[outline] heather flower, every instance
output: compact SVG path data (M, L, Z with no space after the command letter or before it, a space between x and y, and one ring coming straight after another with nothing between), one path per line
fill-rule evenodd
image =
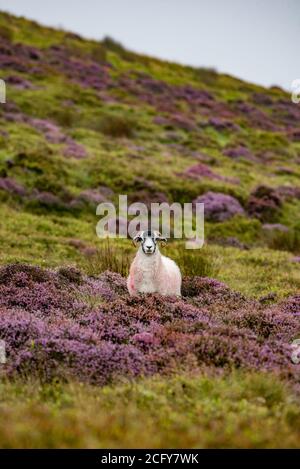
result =
M237 102L236 106L236 110L240 113L240 115L246 119L250 125L256 128L268 131L275 132L282 130L279 125L274 123L270 117L264 112L258 108L245 101L240 101L242 102Z
M58 126L52 122L46 120L34 118L32 118L27 119L27 120L30 125L44 134L47 140L51 143L57 144L66 142L66 141L68 137L64 134Z
M109 65L104 63L100 64L91 60L87 56L84 60L82 57L75 57L65 46L53 46L49 48L45 61L61 73L63 73L67 78L84 87L90 87L98 91L106 90L111 84L111 79L109 73Z
M208 192L194 199L194 203L204 203L205 216L208 220L215 221L223 221L231 218L235 215L244 215L244 210L238 200L232 196L222 193Z
M220 180L224 180L225 178L214 173L207 165L200 163L198 163L188 168L185 172L185 174L193 178L204 177L212 179Z
M11 376L38 377L43 380L76 378L81 381L102 385L122 377L131 377L175 370L180 366L193 370L198 367L259 369L270 370L296 381L298 368L290 362L290 343L300 332L300 296L294 296L279 303L268 306L232 291L224 284L214 279L195 277L183 279L183 298L163 297L155 294L132 297L128 295L125 279L118 274L107 271L96 277L88 277L73 267L63 267L55 271L19 264L12 264L0 268L0 338L6 340L8 360L4 371Z
M213 127L218 131L229 130L239 130L239 129L238 125L231 121L227 119L221 119L217 117L213 117L208 120L208 125L212 126Z
M132 340L141 344L146 345L152 345L156 343L157 341L154 335L148 332L143 332L135 334L132 338Z
M83 206L87 204L95 207L96 206L100 203L107 201L107 197L98 189L87 189L83 191L71 202L72 206Z
M59 208L64 206L58 196L50 192L44 191L40 192L36 190L34 190L30 197L30 199L38 202L39 204L48 208L52 207L55 208Z
M255 161L256 159L254 155L251 152L246 146L240 146L242 145L235 147L230 147L226 148L223 152L224 155L234 159L244 158L250 160Z
M21 197L25 196L27 192L27 191L21 184L17 182L13 179L8 177L4 178L0 177L0 190L3 190L12 194L15 194Z
M23 115L22 117L23 121L29 124L36 129L44 134L45 137L48 142L54 144L59 144L66 143L63 153L64 157L80 159L87 157L87 152L84 146L75 142L72 138L64 133L59 126L52 122L47 120L41 119L33 118Z
M85 158L87 156L87 152L84 146L73 141L69 141L69 142L65 148L63 153L65 157L70 157L74 158L79 159Z
M252 94L252 99L255 104L269 106L273 104L273 102L272 98L268 95L264 93L262 93L256 92Z
M288 185L286 186L280 186L276 188L276 191L279 197L284 200L295 199L300 199L300 188L293 186Z
M20 76L16 75L11 75L6 78L6 83L7 83L14 86L16 88L21 89L19 90L30 89L34 89L34 85L29 81L25 79Z
M206 165L201 163L198 163L188 168L187 169L183 174L194 179L198 179L203 177L206 178L214 180L224 181L232 183L236 183L239 181L238 180L234 178L230 178L219 175L212 171L209 166Z
M292 258L292 262L299 263L300 263L300 256L295 256Z
M171 125L171 121L165 117L161 116L155 116L153 120L154 124L166 127L170 127Z

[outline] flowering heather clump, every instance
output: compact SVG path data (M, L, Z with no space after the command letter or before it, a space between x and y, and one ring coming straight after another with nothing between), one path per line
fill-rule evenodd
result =
M224 155L234 159L244 158L250 160L255 160L255 157L247 147L245 146L239 145L241 146L234 147L230 147L226 148L223 152Z
M271 97L264 93L260 93L256 92L252 94L252 99L255 104L266 105L264 106L269 106L273 104L273 101Z
M238 200L231 196L226 194L220 193L216 193L210 191L198 197L194 201L194 203L204 203L205 215L208 220L215 221L224 221L231 218L235 215L243 215L245 212Z
M279 125L275 124L266 113L254 106L246 102L242 102L237 103L236 109L242 117L246 119L251 126L261 129L274 132L281 130Z
M150 211L151 207L151 203L168 203L168 199L166 195L162 192L159 192L154 189L150 187L132 192L128 198L128 199L130 203L142 201L149 209Z
M279 214L282 204L282 200L276 189L271 188L266 186L259 186L252 192L249 198L247 205L247 210L249 215L257 218L264 222L270 222L274 221Z
M5 177L7 178L4 178L0 177L0 190L3 190L10 193L15 194L21 197L26 195L27 193L26 189L20 184L11 178Z
M170 127L172 127L171 121L165 117L161 116L156 116L153 120L154 124L161 126Z
M280 186L276 188L277 193L282 200L285 200L296 199L300 200L300 188L293 186L289 186L291 185L287 186Z
M1 68L13 70L15 72L28 73L29 70L33 71L36 66L36 61L40 55L36 48L17 43L14 44L8 40L1 38L0 51L0 64Z
M7 76L6 83L7 83L21 90L29 89L33 89L35 88L33 84L29 81L17 75L12 75L8 77Z
M219 131L228 130L239 130L239 129L238 125L231 121L226 119L221 119L217 117L213 117L209 119L208 124L209 125L213 127L217 130Z
M14 264L0 268L0 338L7 342L8 361L4 370L8 375L37 376L47 381L57 377L63 379L74 377L80 380L101 385L119 377L130 377L170 371L184 366L190 369L205 366L214 369L221 367L271 370L289 378L297 379L298 367L290 362L290 343L300 332L299 318L300 302L297 296L276 305L266 306L232 291L224 284L214 279L195 277L183 279L183 298L162 297L158 295L142 295L131 298L127 292L125 279L118 274L107 271L96 277L87 277L75 268L67 267L54 271L28 265Z
M79 159L85 158L87 156L87 152L84 146L73 141L69 141L66 147L63 152L64 156Z
M300 256L295 256L292 258L292 262L299 263L300 263Z
M78 206L87 204L92 206L95 207L100 203L104 202L108 200L105 194L103 193L102 193L101 189L87 189L83 191L70 203L74 206Z
M193 121L187 118L184 115L176 114L172 116L171 122L174 127L177 127L183 129L183 130L192 131L196 129L196 126Z
M238 181L239 180L233 178L229 178L219 175L212 171L210 167L204 164L200 163L198 163L188 168L183 174L194 179L198 179L203 177L206 178L216 180L225 181L233 183L237 183Z
M199 296L200 294L216 292L222 292L222 295L226 291L228 291L228 287L225 284L214 279L198 277L194 276L195 277L184 277L182 284L182 295L188 297L192 297Z
M33 118L34 119L29 118L31 119L27 119L31 126L40 131L43 132L47 140L51 143L57 144L66 142L68 137L64 134L63 134L59 127L55 124L49 121L41 119Z
M287 124L289 128L290 126L294 127L295 123L299 121L300 117L300 112L298 107L293 105L294 104L292 101L280 99L272 104L272 115L278 119L279 117L284 124Z
M187 118L178 114L178 104L182 101L186 103L192 112L201 110L205 115L211 113L216 114L221 112L220 107L225 107L225 111L229 112L225 105L215 103L214 97L209 91L196 88L189 85L179 86L169 84L161 80L155 79L145 74L137 73L135 78L126 74L121 75L118 81L118 87L128 93L137 97L141 100L155 107L158 111L170 113L172 118L175 115L179 116L178 127L182 126L187 130L195 130L195 125L191 118Z
M100 65L100 64L87 58L85 60L81 57L72 56L69 49L61 45L55 45L49 48L47 56L45 59L47 64L48 63L58 71L65 74L70 79L80 85L86 87L90 87L100 91L105 89L112 83L108 72L109 65L104 63Z
M58 144L66 143L66 145L63 151L63 155L66 157L71 158L81 159L87 157L87 152L84 146L75 142L71 137L63 133L59 126L54 123L50 121L35 118L31 118L25 115L22 115L22 121L27 123L39 131L43 133L46 139L49 143Z
M193 178L205 177L207 178L219 180L224 180L225 178L221 176L214 173L210 168L210 167L204 164L200 163L197 164L192 166L188 168L185 172L186 175Z
M55 209L64 209L66 205L62 202L58 196L50 192L46 191L41 191L41 192L36 189L34 189L31 194L28 201L32 202L37 203L41 206L50 209L50 208Z

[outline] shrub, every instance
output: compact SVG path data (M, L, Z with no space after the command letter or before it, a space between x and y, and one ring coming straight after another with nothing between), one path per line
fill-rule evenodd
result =
M121 43L108 36L107 36L103 39L102 43L105 49L109 50L117 54L122 58L127 61L131 61L130 62L134 61L135 56L133 52L127 51Z
M51 115L56 122L61 126L66 127L71 127L75 124L77 119L76 112L74 112L74 108L70 106L62 106L62 107L56 110Z
M62 193L66 193L64 188L67 184L68 173L65 165L61 164L61 160L57 159L49 148L41 146L42 147L34 148L29 151L17 153L14 159L14 163L15 167L19 168L26 174L34 175L36 180L36 188L40 190L51 191Z
M96 44L92 46L91 50L90 55L92 59L93 60L97 62L105 62L107 58L107 56L105 48L100 44Z
M263 235L263 239L270 248L277 250L290 251L296 253L300 253L300 233L299 229L290 229L283 231L275 229L273 230L265 230Z
M106 135L118 138L119 137L123 137L132 138L134 134L134 131L136 127L136 123L133 119L121 116L107 115L101 119L99 126L99 130Z
M251 193L247 203L247 211L249 215L258 219L264 222L269 222L276 221L280 213L280 210L282 206L282 200L280 196L276 190L270 187L264 186L259 186Z
M9 41L13 41L14 34L13 29L9 27L4 25L0 25L0 37L5 39Z

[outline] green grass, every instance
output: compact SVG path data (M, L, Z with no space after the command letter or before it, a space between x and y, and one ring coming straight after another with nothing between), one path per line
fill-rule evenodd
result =
M156 377L137 381L99 388L73 383L66 385L55 383L43 386L38 383L15 383L1 382L0 387L0 440L2 448L134 448L249 448L300 447L300 409L299 402L290 389L274 376L265 374L247 374L237 373L221 377L202 375L192 376L180 375L169 378Z
M124 277L128 275L131 262L133 258L132 250L128 242L128 246L120 246L122 245L114 246L113 241L108 238L102 242L98 250L81 262L81 265L86 273L91 276L96 276L107 270L121 274Z

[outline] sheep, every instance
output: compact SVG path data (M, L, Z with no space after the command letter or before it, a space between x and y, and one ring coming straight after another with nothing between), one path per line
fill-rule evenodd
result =
M181 296L181 273L179 268L175 262L169 258L161 254L158 246L158 242L167 242L166 238L164 238L156 231L141 231L133 238L134 244L140 243L140 246L130 268L130 272L127 281L127 287L130 295L134 295L138 293L158 293L167 296Z

